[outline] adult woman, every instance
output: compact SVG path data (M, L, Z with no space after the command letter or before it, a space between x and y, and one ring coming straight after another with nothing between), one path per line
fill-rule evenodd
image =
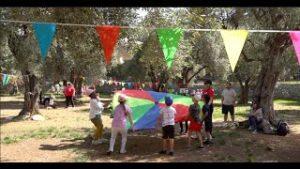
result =
M262 108L260 108L260 107L256 101L253 101L252 104L252 108L249 114L249 130L253 132L253 134L256 134L257 132L257 126L263 121L263 117Z

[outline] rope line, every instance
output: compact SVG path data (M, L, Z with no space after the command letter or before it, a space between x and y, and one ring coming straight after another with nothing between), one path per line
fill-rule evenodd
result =
M83 24L67 23L49 22L37 22L27 21L9 20L0 20L0 22L13 23L21 23L25 24L40 23L51 23L62 26L71 26L88 27L93 27L100 26L102 25L87 24ZM269 33L288 33L292 31L299 31L297 30L246 30L249 32ZM223 30L225 29L198 29L194 28L196 29L183 29L181 30L188 31L199 31L210 32L214 32ZM157 29L161 29L163 28L147 27L138 27L132 26L134 27L126 26L120 26L120 28L125 29L152 29L152 30ZM114 26L112 25L106 25L109 26Z

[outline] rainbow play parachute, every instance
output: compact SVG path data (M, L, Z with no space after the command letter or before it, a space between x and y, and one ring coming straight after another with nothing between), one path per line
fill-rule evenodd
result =
M118 91L114 94L112 105L114 109L118 104L118 96L121 94L125 94L128 98L127 103L131 108L133 112L133 118L135 129L139 130L144 129L153 129L156 127L158 116L159 118L159 112L162 107L165 107L164 101L164 97L168 95L173 97L173 106L176 110L177 113L174 121L178 122L185 121L187 114L188 116L188 111L189 105L193 104L192 99L189 97L166 93L150 91L136 90L121 90L123 91ZM127 127L129 128L129 123L127 123ZM201 104L203 103L199 102L200 106ZM154 103L157 102L157 104Z

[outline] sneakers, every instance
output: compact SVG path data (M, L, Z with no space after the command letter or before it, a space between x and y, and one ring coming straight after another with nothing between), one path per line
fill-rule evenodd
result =
M93 140L92 142L92 145L96 145L101 144L103 143L101 139L97 140Z
M102 143L107 143L108 141L108 139L102 138L103 139L98 139L102 141Z
M192 135L191 137L192 139L196 139L199 138L195 135Z
M107 150L106 155L110 156L113 152L112 151L108 151ZM125 154L126 152L126 150L122 151L120 151L119 154Z
M257 130L255 130L251 133L253 134L257 134Z
M107 142L108 140L103 138L102 139L94 140L92 142L93 145L102 144Z
M207 140L203 142L204 144L208 145L209 144L213 144L213 142L209 140Z
M167 154L167 151L166 150L162 150L158 153L161 154ZM173 156L174 154L174 152L169 152L168 155Z
M198 148L203 149L205 147L203 146L198 146Z
M248 129L250 132L252 129L252 127L250 125Z
M169 152L168 155L173 156L174 154L174 152Z

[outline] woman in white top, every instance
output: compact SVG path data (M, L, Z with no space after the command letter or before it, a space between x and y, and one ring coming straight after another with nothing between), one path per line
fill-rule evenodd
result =
M106 140L102 138L103 132L103 126L102 122L101 115L104 109L104 105L98 98L94 90L90 89L87 89L86 91L87 95L91 98L90 101L90 112L89 117L91 121L95 126L96 128L94 134L94 139L92 143L95 144L100 144L104 142Z
M249 130L253 132L253 134L256 134L257 132L257 127L263 120L263 116L262 107L261 109L256 101L253 101L252 105L252 109L250 110L249 117Z

